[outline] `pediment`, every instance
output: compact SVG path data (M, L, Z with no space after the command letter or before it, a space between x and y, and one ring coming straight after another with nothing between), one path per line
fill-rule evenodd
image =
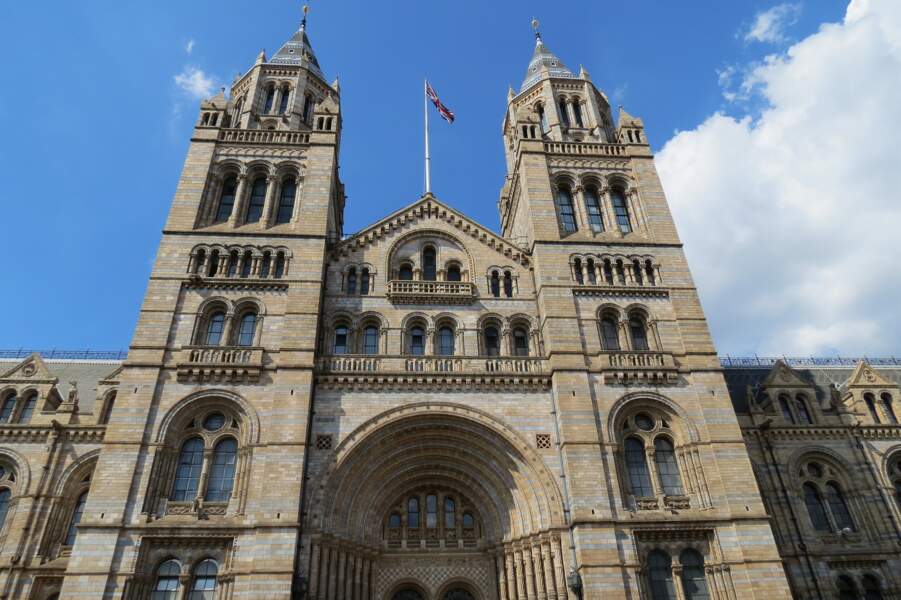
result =
M811 387L811 383L805 380L801 375L782 360L777 360L770 372L764 380L763 385L767 387L781 388L804 387Z
M352 252L366 247L380 240L394 236L407 230L414 224L428 227L430 221L440 221L448 224L464 235L493 250L506 258L526 267L530 265L530 257L528 253L514 244L495 234L491 230L444 204L428 193L412 204L394 213L337 244L332 252L333 259L346 256Z
M38 353L32 353L30 356L19 363L11 369L0 375L0 380L33 381L56 382L57 378L52 374Z
M896 387L895 383L886 379L874 369L865 361L860 361L845 384L846 388L865 387L869 388L878 387Z

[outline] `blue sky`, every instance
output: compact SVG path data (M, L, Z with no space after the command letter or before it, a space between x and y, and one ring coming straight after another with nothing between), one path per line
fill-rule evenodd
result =
M5 34L0 40L6 66L5 93L0 94L0 116L6 128L3 149L5 275L0 307L7 316L0 348L127 348L197 111L196 92L226 84L250 66L261 47L271 54L298 26L301 4L287 1L209 1L137 3L87 0L82 2L14 3L6 7ZM508 86L519 87L534 45L529 20L539 17L545 43L575 72L581 63L610 98L644 120L655 151L678 142L681 155L715 151L703 134L714 117L752 129L779 99L757 73L774 60L793 60L791 50L818 36L824 23L843 23L848 3L821 0L792 4L769 2L539 2L530 0L446 3L407 1L381 3L313 0L308 32L327 78L340 77L344 118L341 175L348 193L346 228L349 233L416 199L422 192L422 78L425 74L458 117L454 126L432 121L433 190L440 198L487 225L497 229L496 198L505 173L500 130ZM710 302L695 272L721 353L773 352L778 333L766 336L750 321L744 338L726 304L731 287L712 275ZM785 352L862 352L867 339L796 345L786 341ZM694 196L689 171L669 154L670 176L683 198ZM682 233L692 259L692 244L706 252L704 228L692 226ZM673 202L678 221L698 222L690 201ZM874 343L872 352L889 353L897 336Z

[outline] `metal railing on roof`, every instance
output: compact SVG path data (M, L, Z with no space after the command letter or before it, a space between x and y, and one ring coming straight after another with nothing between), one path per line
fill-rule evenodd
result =
M779 360L792 367L855 367L861 360L872 366L901 366L901 358L891 356L885 357L796 357L761 357L757 356L749 357L734 357L728 356L720 356L720 365L725 368L770 368Z
M34 353L40 354L42 358L47 359L76 360L126 360L128 352L125 350L105 351L107 350L57 350L59 349L45 350L19 349L17 350L0 350L0 359L23 359L28 357Z

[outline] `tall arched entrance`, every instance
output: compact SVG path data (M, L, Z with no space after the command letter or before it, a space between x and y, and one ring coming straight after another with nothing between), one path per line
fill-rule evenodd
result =
M515 432L485 413L454 404L421 403L388 411L361 426L336 448L334 459L313 487L309 515L309 589L311 598L378 600L490 600L507 596L508 586L521 591L521 597L537 595L551 599L565 598L565 568L560 535L564 525L561 497L553 476L539 455Z

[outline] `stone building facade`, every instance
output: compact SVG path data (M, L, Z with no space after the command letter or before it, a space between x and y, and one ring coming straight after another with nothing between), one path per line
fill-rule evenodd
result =
M203 102L126 360L55 360L36 354L8 361L0 373L0 598L469 600L654 599L898 598L901 435L892 407L899 394L896 371L862 364L852 373L818 369L819 379L780 362L767 368L721 368L640 120L612 107L584 69L574 75L538 38L522 87L510 91L503 126L508 173L499 199L501 233L495 233L428 194L356 234L343 235L344 190L337 168L342 126L340 88L325 78L303 26L269 59L263 52L229 92Z

